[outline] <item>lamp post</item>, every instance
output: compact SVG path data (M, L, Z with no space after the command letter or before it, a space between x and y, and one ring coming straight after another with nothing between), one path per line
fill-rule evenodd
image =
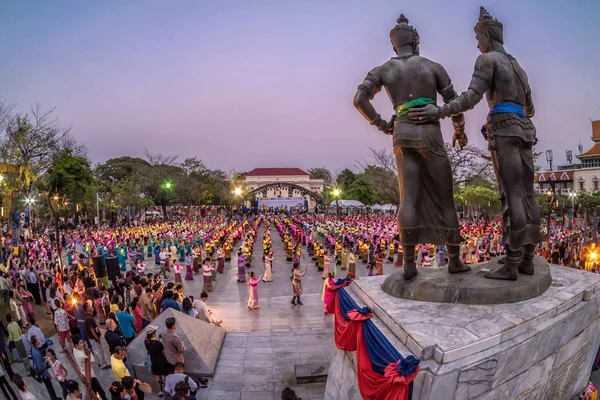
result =
M32 223L33 219L31 213L31 205L35 202L35 198L33 197L27 197L26 196L25 201L27 205L27 210L29 218L29 221L28 228L32 227ZM32 232L30 232L31 236L33 236ZM31 231L33 230L31 229L30 229Z
M332 192L333 197L334 196L336 203L336 211L338 219L342 218L341 217L341 210L339 206L339 199L341 192L342 191L338 188L334 188Z
M577 192L571 192L570 191L569 196L571 200L571 217L569 225L569 229L572 229L574 224L573 225L574 219L574 203L575 199L577 196Z

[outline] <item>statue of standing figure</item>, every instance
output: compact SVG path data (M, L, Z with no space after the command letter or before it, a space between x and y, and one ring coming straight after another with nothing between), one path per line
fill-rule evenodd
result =
M403 246L404 278L408 280L417 274L415 259L415 245L424 243L443 244L447 246L449 259L448 270L451 274L469 271L470 267L463 265L460 259L460 245L462 241L454 202L452 173L440 127L439 116L409 118L408 110L428 105L437 111L436 100L438 92L446 104L458 97L447 73L441 65L419 55L419 36L416 29L408 24L408 19L402 14L389 34L396 56L370 71L354 96L354 105L367 120L385 134L392 135L400 185L399 230L399 242ZM388 122L378 114L370 101L384 86L395 110L394 118ZM461 148L467 144L467 138L464 132L464 118L460 111L452 114L454 129L453 146L457 141Z
M503 25L481 7L478 21L474 28L479 49L482 54L477 58L469 88L459 96L441 107L430 105L409 110L408 116L413 121L453 117L473 108L485 95L490 109L486 124L486 132L493 163L499 182L503 207L503 224L506 253L506 260L498 268L486 274L487 278L495 279L516 280L519 273L531 275L535 272L533 262L535 247L540 238L540 227L541 217L534 190L534 175L533 146L536 141L536 130L530 118L535 114L527 75L514 57L506 52L503 46Z

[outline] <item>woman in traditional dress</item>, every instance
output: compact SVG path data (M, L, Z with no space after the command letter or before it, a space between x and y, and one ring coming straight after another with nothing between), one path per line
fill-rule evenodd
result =
M356 263L356 257L354 251L350 250L348 253L348 264L347 277L353 278L355 277Z
M268 282L272 282L272 268L271 268L273 257L274 259L273 252L271 251L266 255L265 260L265 271L263 279L263 281Z
M192 267L193 259L189 251L186 253L185 262L186 271L185 280L188 281L193 281L193 272Z
M322 279L326 279L328 277L330 270L330 260L329 255L327 250L326 249L323 253L323 272Z
M293 270L293 274L291 278L292 284L293 293L294 297L290 304L297 305L295 304L303 305L300 298L303 292L302 285L302 279L307 273L308 268L306 265L304 272L300 272L299 265L294 265ZM296 302L296 297L298 301Z
M344 246L343 250L342 251L342 257L341 270L347 270L348 266L348 252L349 254L347 247Z
M222 273L223 273L224 269L225 261L223 255L220 248L217 248L216 251L217 267L217 272Z
M212 281L212 273L213 269L210 263L210 259L209 258L205 259L202 269L203 273L204 284L202 290L206 292L211 291L213 286Z
M327 306L329 302L333 296L333 291L332 293L329 289L335 285L334 276L335 276L333 272L329 272L328 277L325 281L323 286L322 299L324 307L324 314L326 315L328 314L327 310Z
M248 274L249 278L248 282L249 288L249 299L247 305L248 309L260 309L258 298L258 284L262 278L262 274L257 280L255 277L254 271L252 271Z
M246 259L242 253L241 247L238 251L238 259L237 263L238 267L238 276L237 283L246 282L245 276L246 272L246 267L245 263Z
M179 263L175 258L173 261L174 274L175 282L178 283L182 283L181 271L183 270Z
M378 275L383 275L383 264L385 257L385 251L381 251L377 254L375 264L375 274Z

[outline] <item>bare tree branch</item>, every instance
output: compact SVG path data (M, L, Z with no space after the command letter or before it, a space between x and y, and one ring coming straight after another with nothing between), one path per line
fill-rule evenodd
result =
M146 147L144 153L146 158L151 165L159 165L176 166L178 165L177 160L180 156L168 156L161 153L151 153Z

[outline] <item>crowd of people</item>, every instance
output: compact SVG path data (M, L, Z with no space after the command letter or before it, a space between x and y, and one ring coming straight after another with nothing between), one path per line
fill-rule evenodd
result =
M90 388L100 399L143 399L150 385L135 378L136 374L128 359L127 347L137 336L143 336L147 353L145 363L165 398L186 399L206 384L206 380L194 380L185 374L185 346L175 332L176 320L168 317L163 328L150 324L160 313L171 308L220 327L223 321L212 314L206 303L215 282L237 250L237 282L248 285L248 310L260 310L258 290L261 284L273 282L274 249L271 234L279 235L286 260L291 263L290 288L293 306L302 305L302 279L308 272L310 258L323 281L322 298L325 306L331 295L328 289L333 286L337 277L355 277L358 262L364 264L370 275L383 275L383 263L390 262L402 267L402 251L395 217L381 214L363 214L338 217L319 214L295 213L270 213L255 215L235 215L229 218L210 216L196 220L180 220L115 228L81 227L62 233L61 242L64 251L59 258L55 239L48 231L36 238L6 235L2 240L0 259L0 290L8 312L0 317L0 388L7 399L16 399L18 391L24 400L36 399L27 390L23 377L13 371L11 361L22 363L27 374L44 386L51 400L63 398L81 399L82 377L91 375ZM597 257L591 231L581 228L569 230L561 226L551 226L536 253L554 263L598 272ZM465 241L460 249L463 263L483 262L503 253L502 226L501 217L489 220L461 220L462 235ZM447 257L445 246L424 243L416 247L417 264L422 267L446 265ZM44 334L36 322L34 306L53 320L57 335L55 343ZM118 262L118 275L99 277L93 261L99 257L105 260L114 257ZM108 388L102 388L93 368L112 369L116 381ZM56 352L68 355L76 368L77 376L69 376L65 367L56 357ZM193 281L202 278L202 292L186 293L184 282ZM264 267L262 274L251 270L258 262ZM263 244L260 256L255 255L257 244ZM54 382L61 388L55 391Z

